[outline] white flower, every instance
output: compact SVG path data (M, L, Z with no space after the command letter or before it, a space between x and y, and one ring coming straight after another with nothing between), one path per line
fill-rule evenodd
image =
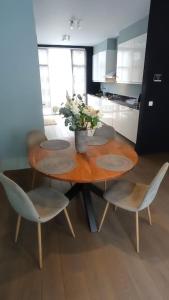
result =
M99 111L94 109L94 108L90 106L86 106L83 110L83 113L87 115L92 117L99 116Z
M77 103L73 101L70 108L72 112L72 113L76 115L77 114L79 114L79 107L78 103Z
M65 107L71 111L72 113L76 115L77 114L79 114L79 102L76 98L75 100L71 99L67 99L67 102L65 103Z
M75 125L76 123L76 128L82 129L80 128L91 129L103 126L101 125L103 124L99 121L101 116L99 110L96 110L92 107L85 104L80 97L74 96L72 97L74 98L70 98L68 94L66 95L67 100L64 107L60 109L60 113L63 114L66 119L66 123L70 126L70 130L75 130Z

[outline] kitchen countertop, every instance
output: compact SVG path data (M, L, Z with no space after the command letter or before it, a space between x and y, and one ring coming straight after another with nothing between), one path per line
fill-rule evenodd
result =
M138 103L132 104L125 102L127 101L121 100L109 100L114 102L112 103L116 103L120 105L128 107L134 109L139 110L139 104Z
M134 109L139 110L139 104L136 98L125 96L114 94L107 93L104 97L101 93L96 93L98 94L88 94L90 95L101 98L102 99L108 100L118 104L124 106ZM127 100L135 100L135 103L133 104L128 103Z

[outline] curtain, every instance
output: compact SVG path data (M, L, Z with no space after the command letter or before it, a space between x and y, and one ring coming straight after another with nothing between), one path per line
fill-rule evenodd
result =
M66 90L71 97L72 93L72 70L71 55L71 51L70 49L58 48L48 48L48 60L49 74L50 82L49 80L50 89L51 103L51 107L55 106L60 107L62 103L65 103L66 99Z

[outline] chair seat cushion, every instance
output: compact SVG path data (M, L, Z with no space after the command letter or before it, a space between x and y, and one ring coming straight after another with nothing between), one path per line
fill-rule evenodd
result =
M122 208L129 211L138 211L141 204L148 190L149 186L144 184L139 183L135 183L124 180L116 180L118 181L114 181L110 189L107 190L103 195L105 199L106 200L111 203L118 207Z
M40 217L40 222L44 222L48 221L54 217L62 211L69 203L69 201L67 197L63 194L59 192L52 188L46 187L40 187L38 188L33 190L27 193L33 203Z

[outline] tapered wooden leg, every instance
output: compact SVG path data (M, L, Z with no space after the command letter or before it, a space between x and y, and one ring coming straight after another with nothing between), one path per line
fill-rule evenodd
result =
M39 259L39 266L41 270L43 266L42 257L42 246L41 231L41 223L37 223L38 235L38 245Z
M136 248L138 254L139 252L139 216L137 211L136 213Z
M17 242L20 228L21 220L21 216L19 215L18 214L16 227L15 238L15 244Z
M64 210L65 216L69 226L71 232L74 238L75 238L75 234L71 223L66 207Z
M107 183L108 182L104 181L104 189L106 192L107 188Z
M114 210L116 213L117 209L117 206L115 204L114 206Z
M111 203L107 202L105 209L103 213L99 227L98 232L100 232L102 226L106 215L110 204Z
M36 174L36 170L33 170L32 180L31 187L33 189L35 185Z
M148 206L147 208L148 212L148 216L150 225L152 225L152 220L151 216L150 207Z

